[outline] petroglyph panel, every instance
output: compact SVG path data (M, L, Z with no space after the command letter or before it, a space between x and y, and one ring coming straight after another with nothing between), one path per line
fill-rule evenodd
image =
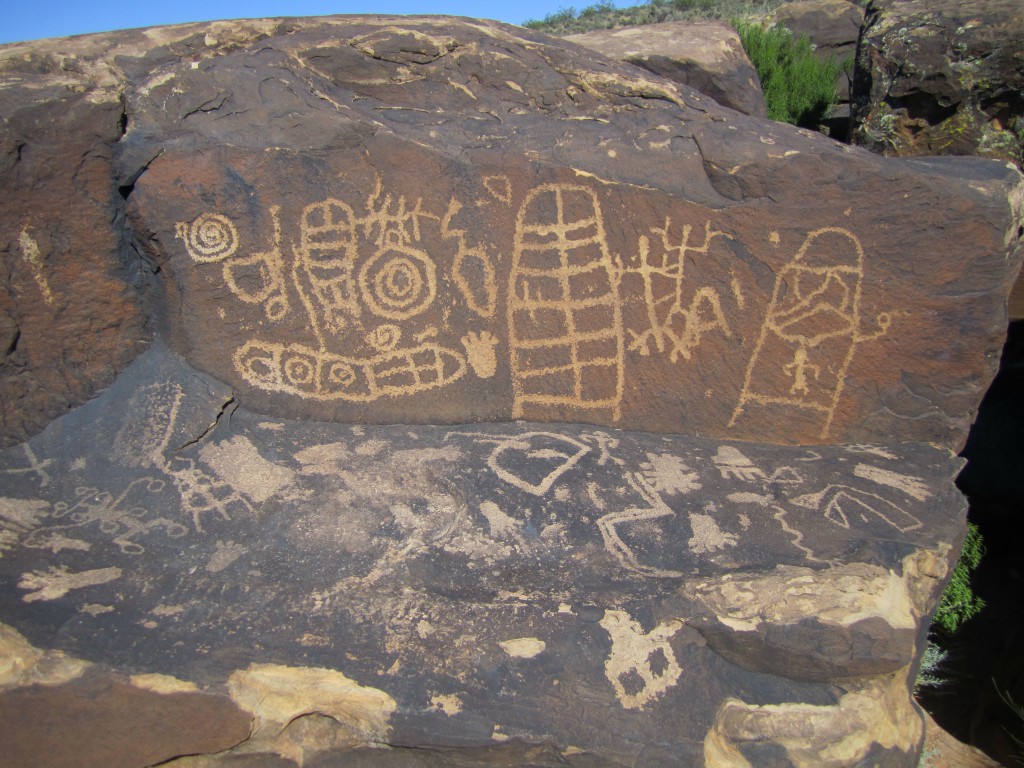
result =
M63 455L43 438L5 453L0 468L6 489L0 507L4 562L23 563L17 577L26 584L82 584L60 574L83 573L86 560L130 571L164 548L198 547L204 570L226 573L251 554L252 530L274 530L299 551L318 558L326 546L379 560L379 567L424 556L501 568L523 557L540 558L557 572L565 568L566 589L586 578L669 581L728 564L831 563L851 540L864 536L917 537L953 463L940 450L908 447L924 464L901 449L777 449L688 438L647 436L590 428L511 424L448 428L309 426L301 439L285 434L282 425L231 414L229 427L199 411L188 389L208 386L194 375L178 384L156 377L108 394L106 403L122 397L120 410L107 414L106 434L115 435L101 484L95 480L95 458ZM169 354L163 347L145 357L159 359ZM42 556L53 570L40 570L35 561ZM583 564L573 553L590 552ZM362 565L350 578L366 577Z
M233 405L227 388L189 368L160 342L136 361L111 389L26 445L0 452L0 580L9 596L0 621L46 638L77 657L198 682L269 664L333 670L392 706L385 724L398 739L456 734L465 713L488 722L482 738L538 732L604 745L608 729L664 729L722 661L701 635L715 619L686 586L789 566L826 580L853 557L876 575L903 573L905 554L953 539L963 503L950 480L960 465L950 453L923 444L787 447L530 422L444 426L372 426L269 419ZM496 674L516 701L581 689L607 713L606 725L573 730L559 720L516 712L491 692ZM686 719L692 744L699 747L716 709ZM713 684L712 704L737 694L728 674ZM856 678L861 660L854 653L841 669ZM908 630L897 627L884 640L897 648Z
M167 254L181 304L173 337L189 360L239 389L245 403L270 414L332 421L442 423L524 419L751 439L771 431L770 440L832 443L854 430L863 399L884 397L885 383L850 388L848 381L878 378L878 368L860 371L857 351L883 341L894 344L908 313L898 311L891 278L843 212L816 228L782 233L654 191L622 187L563 172L460 165L381 138L359 154L336 151L316 161L284 150L259 157L229 149L159 158L145 175L153 187L180 190L171 198L150 194L141 182L136 204ZM234 182L219 174L225 165L236 168ZM289 194L290 178L305 182ZM896 387L896 371L882 371Z

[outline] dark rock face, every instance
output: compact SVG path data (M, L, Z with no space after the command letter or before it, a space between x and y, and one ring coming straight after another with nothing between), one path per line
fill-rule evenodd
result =
M752 121L629 68L588 60L582 52L443 22L420 21L400 32L355 19L344 28L349 44L327 47L315 27L202 61L169 64L128 95L130 122L123 144L122 175L141 174L128 204L143 246L163 269L168 338L188 360L233 387L255 409L295 417L373 423L527 419L589 422L622 428L801 442L866 440L882 432L897 439L958 443L1002 339L1009 190L1017 176L983 163L887 171L877 158L845 150L820 137ZM950 230L959 230L956 259L922 270L920 255L947 253ZM952 282L966 299L927 310ZM902 206L879 208L878 185L885 184ZM826 165L837 183L817 183ZM954 214L945 202L952 193L960 201Z
M191 25L0 48L0 71L36 112L74 102L84 111L73 136L46 144L52 159L82 152L89 162L31 176L70 190L67 205L41 220L69 238L61 252L23 217L43 205L26 182L24 208L3 209L12 300L0 325L11 356L42 348L12 377L68 377L80 397L109 382L74 356L95 342L80 326L25 347L26 329L71 318L102 318L93 362L111 376L155 336L103 393L0 455L0 707L78 710L83 733L108 734L111 711L164 721L149 753L115 735L108 749L131 765L216 766L515 764L598 766L915 765L924 725L908 693L929 620L962 536L964 503L952 484L960 445L1001 346L1006 298L1019 263L1023 190L1016 170L985 160L892 161L722 108L688 88L512 27L466 19L358 17ZM72 385L32 390L41 414L67 408ZM31 755L42 731L20 728L9 751ZM16 441L50 416L6 425ZM185 743L191 717L212 726Z
M774 22L787 28L797 36L807 36L815 47L817 55L824 59L834 57L840 61L855 58L865 11L860 6L848 0L796 0L779 6L772 16Z
M1024 158L1024 11L1017 0L997 0L975 5L943 0L875 0L868 6L855 86L858 125L857 142L885 154L902 155L976 154L1021 163Z
M899 733L886 749L911 749L920 723L904 697L919 629L948 565L945 555L961 524L963 501L950 482L960 463L947 451L924 445L787 448L534 423L428 427L371 427L292 422L224 408L231 393L156 343L99 398L60 420L31 442L4 452L4 617L34 644L133 674L149 672L225 691L256 719L252 743L294 756L298 715L320 714L334 724L305 723L320 748L378 740L397 745L480 745L505 738L549 741L631 764L694 765L723 749L759 755L749 720L768 720L781 734L812 712L825 739L846 740L866 755L878 734L851 731L850 712L886 720ZM600 718L556 702L584 696ZM871 706L891 700L897 709L870 715Z
M611 58L633 64L662 77L693 88L722 105L755 117L765 118L764 97L757 74L745 53L738 36L730 25L719 22L667 22L663 23L596 31L566 36L565 40L581 45Z
M0 109L6 117L0 132L0 187L6 191L0 200L0 444L9 445L41 430L52 418L81 403L105 385L144 347L147 339L140 287L141 262L125 258L118 218L119 196L113 170L114 147L120 136L123 110L116 96L108 100L67 93L64 88L35 88L31 72L18 72L16 67L44 69L47 62L3 61L4 86L0 93Z

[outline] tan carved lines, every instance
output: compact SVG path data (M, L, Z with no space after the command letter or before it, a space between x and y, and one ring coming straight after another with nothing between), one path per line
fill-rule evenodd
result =
M358 280L363 300L374 314L392 320L408 319L422 312L433 302L437 290L435 265L425 252L393 241L379 250L361 265Z
M618 289L621 271L609 252L601 209L595 192L584 186L568 184L545 184L531 191L518 211L508 298L508 324L514 399L513 418L525 417L528 406L562 406L583 411L604 410L617 421L623 392L623 328Z
M348 315L358 317L361 313L353 271L357 255L355 214L349 205L341 201L329 199L305 207L301 215L299 243L295 248L294 282L319 342L325 345L323 325L330 333L338 333L348 325ZM310 285L315 303L302 287L304 283Z
M511 181L508 176L501 174L483 177L483 184L488 193L495 199L503 203L508 206L512 206L512 190Z
M725 233L712 229L710 221L705 223L703 242L699 245L691 244L692 225L684 225L677 239L673 240L671 232L671 220L667 218L663 227L653 229L661 241L660 259L652 258L650 242L646 236L639 239L640 266L627 271L641 275L643 282L649 329L639 334L629 331L633 338L628 348L646 356L653 350L662 353L667 352L672 363L681 358L688 361L705 334L718 329L729 339L732 334L722 308L718 292L709 286L699 288L688 299L684 290L685 264L697 254L707 255L714 239L720 237L732 239ZM742 293L734 278L732 286L742 307Z
M645 632L639 623L623 610L606 610L599 624L611 637L611 650L604 666L606 677L613 688L620 705L627 709L643 709L663 695L678 682L682 672L670 643L671 638L683 627L683 621L675 620L658 624L649 632Z
M471 331L460 340L466 351L466 356L475 374L481 378L492 378L497 371L497 358L494 350L499 340L488 331L482 331L478 333Z
M156 529L162 529L169 538L178 538L187 534L187 529L179 523L163 518L147 519L148 509L124 503L136 488L147 493L160 493L166 482L157 478L141 478L132 482L116 497L108 492L85 486L74 488L75 500L71 503L60 501L54 505L51 518L62 522L37 528L26 537L24 543L26 547L52 550L55 554L63 549L88 549L90 545L72 537L76 532L89 526L96 526L105 533L114 534L113 541L123 553L137 555L145 552L145 548L136 540Z
M452 268L452 276L458 289L472 311L486 319L494 316L497 305L497 285L495 269L483 248L471 248L466 243L466 231L451 227L452 218L458 213L462 206L456 199L452 198L447 211L441 222L441 233L443 238L456 240L458 245Z
M410 210L404 196L395 197L390 194L384 194L381 179L377 177L374 189L368 197L366 203L367 214L357 222L366 238L372 240L378 248L392 241L407 245L421 240L421 219L439 220L438 216L424 210L419 198Z
M273 230L273 246L269 251L225 260L223 267L223 277L231 292L238 298L246 303L263 304L265 314L270 321L277 321L286 316L290 310L290 306L284 278L285 270L281 241L280 206L271 206L270 211Z
M190 223L180 222L176 225L176 235L184 241L186 250L194 261L200 264L211 264L223 262L222 275L231 293L243 302L263 305L268 320L275 321L284 317L290 310L284 278L284 265L281 245L280 206L273 206L270 210L273 228L273 246L269 251L236 257L239 247L239 236L235 225L225 214L203 213Z
M195 262L203 264L216 263L233 256L239 246L238 232L233 222L226 216L214 213L205 213L200 215L190 223L178 222L176 226L176 235L184 241L187 252Z
M662 569L646 565L640 562L636 553L622 538L618 530L619 526L637 523L645 524L652 520L675 514L662 499L641 473L626 473L626 479L630 485L648 504L647 508L635 507L606 514L597 520L597 525L602 537L606 550L615 557L624 569L639 575L666 578L676 578L684 575L680 572Z
M917 518L896 505L877 495L844 485L831 484L818 492L790 499L791 503L802 507L821 511L827 520L845 529L850 529L850 518L858 518L866 524L875 516L901 532L907 532L921 527L922 522Z
M46 304L52 306L56 302L44 270L44 263L40 253L38 245L29 233L27 226L19 235L19 243L24 259L29 266L35 281Z
M843 228L825 227L810 233L792 260L778 273L769 307L746 372L740 397L729 423L732 427L750 403L765 405L780 404L820 412L822 417L821 439L828 436L856 345L886 333L892 319L889 313L880 313L875 320L880 330L870 335L861 334L861 285L864 274L864 252L856 236Z
M238 349L234 356L234 365L244 379L257 388L286 393L321 401L342 400L358 402L371 402L381 397L407 395L443 386L461 378L466 370L466 364L460 353L433 342L424 342L411 347L390 349L368 357L344 356L298 344L284 344L251 340Z

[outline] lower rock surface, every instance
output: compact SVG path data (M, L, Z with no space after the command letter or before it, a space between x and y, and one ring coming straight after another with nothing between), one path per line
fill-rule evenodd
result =
M577 765L914 765L924 723L911 701L908 682L962 525L963 501L950 481L961 464L949 451L922 444L781 447L553 424L510 423L431 427L355 426L270 419L236 407L228 387L191 369L158 341L100 397L55 422L31 441L0 453L4 497L0 499L0 619L4 624L0 709L19 722L34 710L73 713L78 726L113 745L173 738L158 756L176 766ZM6 733L5 755L33 755L20 765L67 765L45 721ZM177 717L201 719L218 738L211 741ZM103 764L142 766L157 761L149 753Z

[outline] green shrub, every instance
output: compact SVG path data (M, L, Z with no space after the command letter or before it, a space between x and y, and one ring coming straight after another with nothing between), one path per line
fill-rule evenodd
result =
M938 627L948 635L953 634L968 620L979 613L985 605L984 601L975 595L970 586L970 574L977 568L984 553L982 537L976 525L968 523L964 544L951 578L943 594L933 619L932 628Z
M609 29L669 21L720 19L727 19L733 16L744 17L752 15L764 15L781 4L782 0L650 0L639 5L617 8L611 0L600 0L578 12L573 8L563 9L548 15L542 20L529 20L524 22L523 26L554 35L564 35L600 29Z
M552 31L560 28L575 21L577 16L575 8L560 8L557 12L548 15L542 20L528 20L523 23L523 27L547 31Z
M948 681L945 677L943 667L948 660L949 653L942 648L929 636L916 679L914 689L916 695L926 688L940 688L946 685Z
M806 36L794 37L790 31L782 27L764 27L759 24L734 20L733 25L751 62L757 71L765 97L768 118L774 120L814 129L830 114L838 99L838 78L845 67L832 58L822 63L815 57L811 43Z

